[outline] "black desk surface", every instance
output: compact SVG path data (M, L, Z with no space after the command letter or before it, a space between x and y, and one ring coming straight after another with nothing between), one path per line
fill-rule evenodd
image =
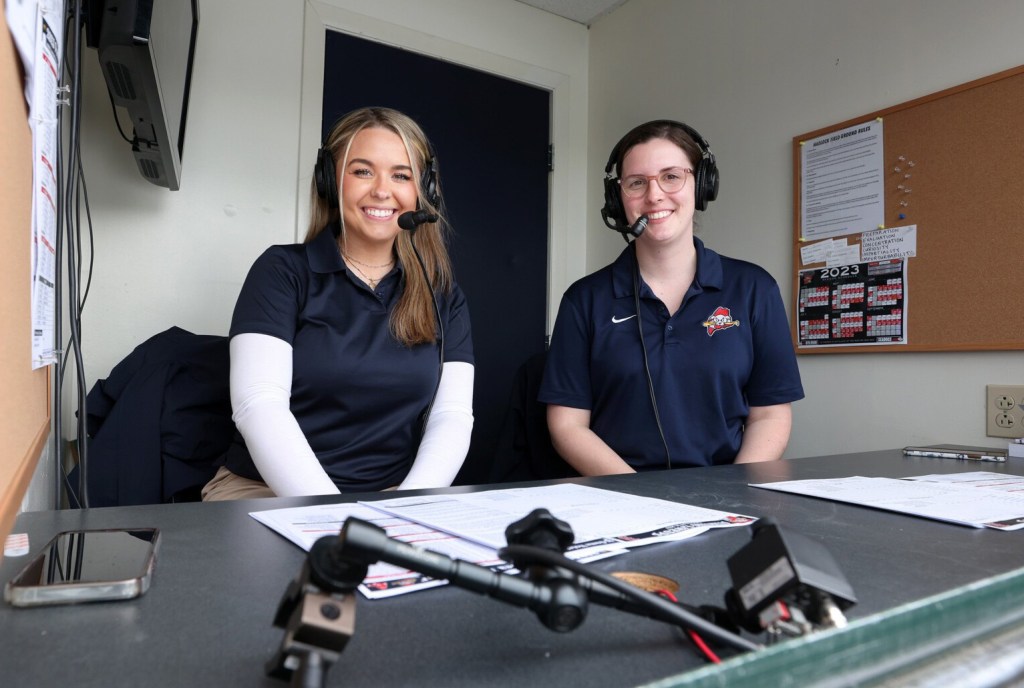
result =
M263 665L281 645L282 633L271 621L286 584L298 573L306 553L247 515L250 511L326 502L326 498L161 505L21 514L13 530L30 534L33 555L58 531L79 528L159 527L163 543L150 591L136 600L28 609L0 605L0 676L4 685L144 686L280 686L286 683L264 677ZM634 686L705 665L674 628L654 621L595 606L579 629L565 635L549 631L528 611L449 586L375 602L359 597L355 635L329 674L329 686L520 686L545 685ZM860 601L846 615L855 619L1024 566L1023 533L981 530L800 496L750 488L748 483L858 475L895 477L976 470L1024 474L1024 460L999 464L903 457L898 450L747 465L683 470L579 480L594 486L772 519L827 546L850 581ZM713 531L683 542L649 546L593 565L605 570L649 571L679 580L683 602L720 605L730 583L725 560L750 540L748 527ZM0 581L7 582L29 559L7 557L0 568ZM345 495L341 501L395 496L387 495Z

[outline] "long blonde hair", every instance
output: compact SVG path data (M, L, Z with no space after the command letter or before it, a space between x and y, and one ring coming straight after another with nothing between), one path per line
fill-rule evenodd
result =
M449 228L443 214L440 192L440 180L436 179L438 204L434 206L429 202L422 187L422 171L430 162L431 148L424 133L416 122L403 113L388 108L368 107L349 112L336 122L322 145L343 168L351 142L357 133L365 128L382 128L397 134L405 145L417 184L419 207L439 216L438 222L421 225L415 232L401 231L395 243L397 257L404 269L404 290L390 317L390 329L396 340L407 346L435 342L437 326L430 284L426 283L413 249L413 235L434 289L450 294L453 282L452 270L446 246L446 238ZM309 243L331 224L337 222L341 227L340 241L344 242L345 233L344 222L338 205L331 206L318 194L315 177L311 185L310 221L304 243Z

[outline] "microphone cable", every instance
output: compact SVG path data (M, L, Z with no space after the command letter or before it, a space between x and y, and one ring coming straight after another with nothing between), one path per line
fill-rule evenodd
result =
M83 27L82 2L74 0L74 7L67 9L64 18L64 40L61 90L69 92L70 122L67 151L63 149L63 119L58 111L58 130L56 158L57 203L55 243L54 308L54 346L62 344L63 301L65 297L61 272L65 261L63 248L66 233L67 291L66 295L70 333L67 346L57 350L59 361L54 379L54 415L55 505L60 508L62 492L67 494L69 506L88 507L88 454L86 384L82 350L81 315L91 282L94 252L91 219L80 149L83 81L81 72ZM63 389L69 353L73 354L76 374L78 413L76 434L79 475L77 495L70 485L65 468L65 453L62 440L62 409ZM90 255L85 295L80 290L82 276L81 229L81 205L84 199L89 229Z
M666 469L672 468L670 451L660 417L646 346L644 337L641 313L640 292L640 271L635 242L633 242L633 259L632 263L633 275L634 301L637 325L643 357L644 368L655 421L665 452Z
M439 390L444 364L444 327L435 291L427 269L416 244L415 238L419 225L429 222L437 222L439 217L426 211L422 210L404 213L398 217L398 223L401 228L410 232L410 244L421 270L426 286L430 293L438 332L438 375L431 398L424 412L420 435L422 440L423 435Z
M577 562L549 549L528 545L508 545L498 551L498 557L515 563L521 571L527 561L538 562L551 567L561 567L613 590L644 608L652 618L675 625L687 631L692 630L697 631L722 643L741 651L755 651L761 649L760 645L716 625L659 595L646 592L610 575Z
M707 644L696 630L690 629L684 629L683 631L694 645L702 656L709 662L713 664L720 664L722 660ZM679 603L679 601L674 593L669 590L662 589L654 591L653 593L669 600L673 603Z

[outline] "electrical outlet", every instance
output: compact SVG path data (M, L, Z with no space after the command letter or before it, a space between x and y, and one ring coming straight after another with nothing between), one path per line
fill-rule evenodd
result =
M1024 385L987 385L986 408L986 435L993 437L1015 438L1024 437Z

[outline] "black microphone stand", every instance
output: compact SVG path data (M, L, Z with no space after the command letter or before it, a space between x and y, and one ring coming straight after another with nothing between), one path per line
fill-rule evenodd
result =
M291 677L291 687L318 688L325 685L327 671L338 658L349 640L354 635L356 606L355 589L366 576L367 565L351 561L339 560L332 551L334 537L324 537L315 542L298 576L288 585L275 614L274 625L286 629L279 649L264 667L268 676L285 680Z
M369 564L385 561L534 612L543 625L556 632L571 632L585 620L589 601L700 631L743 651L756 650L760 646L723 629L655 595L640 590L564 557L563 552L573 541L572 528L543 509L537 509L505 529L509 547L498 553L524 571L522 576L509 575L389 538L384 530L368 522L351 517L346 520L339 535L320 538L314 544L298 577L290 583L277 610L274 625L286 629L281 648L266 665L266 674L279 679L292 678L291 686L319 687L355 630L355 589L364 578Z
M286 589L275 616L274 625L286 629L281 646L264 667L268 676L285 680L291 677L291 686L309 688L323 687L329 667L337 660L355 629L355 589L363 579L370 564L382 561L407 568L502 601L533 610L544 625L558 632L567 632L579 626L586 616L587 596L573 576L545 575L537 581L495 572L472 563L414 547L388 537L383 529L357 518L348 518L339 535L320 538L313 546L299 574ZM546 531L552 527L547 519L535 519L534 530ZM527 524L516 537L525 542L530 540L531 525ZM572 533L569 529L567 544L572 542Z

